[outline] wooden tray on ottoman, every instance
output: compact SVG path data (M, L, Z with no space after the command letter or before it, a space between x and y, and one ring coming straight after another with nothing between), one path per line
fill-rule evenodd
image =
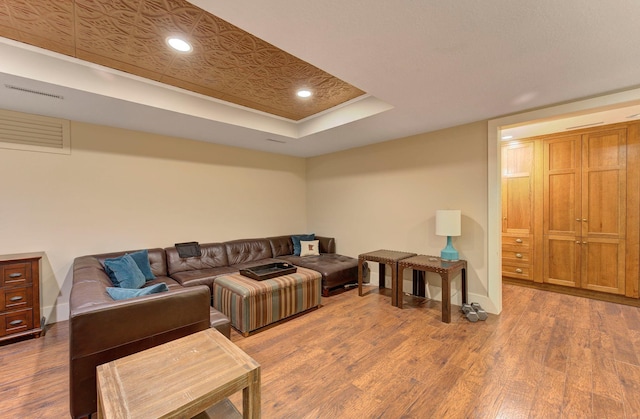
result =
M260 281L288 274L295 273L298 269L290 263L279 262L251 267L252 268L242 269L239 271L241 275Z

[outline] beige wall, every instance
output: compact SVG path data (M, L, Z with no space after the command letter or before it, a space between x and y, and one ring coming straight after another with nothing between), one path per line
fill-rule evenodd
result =
M440 209L460 209L462 213L462 236L453 239L454 246L469 263L469 292L471 300L490 305L487 295L487 122L475 123L308 159L307 164L307 189L308 231L335 236L339 252L354 257L361 253L381 249L401 250L423 254L439 255L446 242L446 238L435 235L435 210ZM432 296L440 300L440 277L429 273L428 279ZM405 290L410 291L410 269L405 274ZM373 266L372 283L377 283L377 266ZM453 299L456 304L461 304L459 291ZM457 279L453 285L459 290L460 283Z
M71 122L72 154L67 155L0 149L0 190L2 194L0 209L0 255L44 250L42 290L43 310L48 322L66 319L68 315L68 297L73 259L79 255L120 250L170 246L177 242L192 241L208 242L300 232L306 230L306 187L304 159L87 124Z

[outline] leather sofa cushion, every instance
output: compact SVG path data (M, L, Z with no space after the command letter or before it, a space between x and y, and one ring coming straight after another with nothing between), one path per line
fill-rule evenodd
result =
M291 256L280 256L279 258L287 261L292 264L317 271L322 274L323 281L322 285L323 289L328 290L352 282L357 281L358 275L358 260L354 258L333 253L329 254L323 253L318 256L307 256L303 257L290 255Z
M206 244L200 244L201 253L201 257L180 258L180 257L175 247L170 247L165 249L166 253L169 275L174 276L175 273L197 270L203 270L213 268L224 267L229 265L226 249L223 243L210 243Z
M216 267L217 268L199 269L179 272L172 275L173 278L183 286L207 285L212 291L212 284L215 277L224 274L238 271L238 268L226 266Z
M273 257L277 258L278 256L285 255L293 255L293 244L291 238L288 234L287 236L280 236L267 238L270 244L272 251Z
M226 250L229 265L236 265L248 262L256 261L273 257L270 242L266 239L242 239L240 240L229 241L224 243Z

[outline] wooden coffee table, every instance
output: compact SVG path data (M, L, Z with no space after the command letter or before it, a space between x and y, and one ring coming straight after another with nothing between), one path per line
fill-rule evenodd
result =
M98 418L185 418L214 416L209 411L221 410L219 402L226 402L226 397L243 390L243 418L260 418L260 365L215 329L208 329L99 366L97 368Z
M362 287L363 265L364 261L379 262L379 288L385 288L385 268L388 263L392 269L392 305L397 307L398 303L397 299L399 286L398 271L398 261L415 255L415 253L387 250L378 250L376 251L360 254L358 258L358 288L359 296L363 295Z

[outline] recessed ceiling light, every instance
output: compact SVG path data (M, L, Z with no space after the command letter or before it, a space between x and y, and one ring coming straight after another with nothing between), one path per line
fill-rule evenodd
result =
M309 90L305 89L301 89L297 91L297 95L302 98L307 98L311 96L312 94L313 93Z
M169 37L166 41L169 46L176 50L180 52L188 52L192 51L192 46L186 41L180 38L176 37Z

